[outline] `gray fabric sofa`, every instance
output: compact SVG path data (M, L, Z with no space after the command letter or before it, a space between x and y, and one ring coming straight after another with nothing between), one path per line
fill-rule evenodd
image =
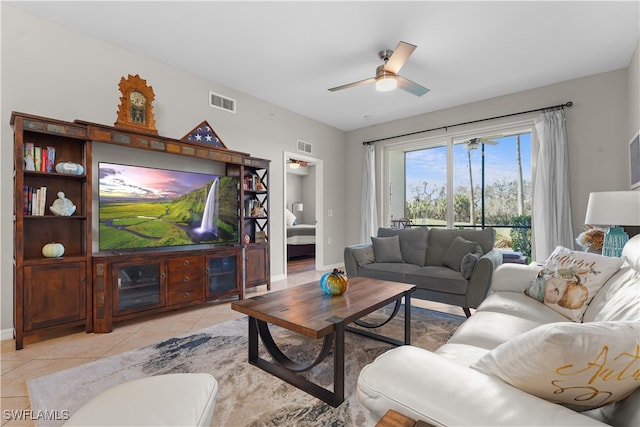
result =
M491 228L478 230L417 227L404 229L380 228L377 237L372 238L372 243L347 246L344 251L345 271L350 278L359 276L404 283L414 284L417 288L411 297L460 306L466 315L470 316L470 308L476 308L486 297L490 289L493 272L502 262L502 253L494 248L495 230Z

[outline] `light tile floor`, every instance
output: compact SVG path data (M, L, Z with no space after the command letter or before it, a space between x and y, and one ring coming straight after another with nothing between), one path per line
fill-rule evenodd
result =
M45 375L148 345L176 336L199 330L215 324L242 317L241 313L231 310L229 301L224 303L211 303L122 322L115 324L113 332L106 334L87 334L82 327L53 332L25 338L24 349L16 351L14 340L2 340L0 349L1 391L2 426L34 426L32 421L10 420L7 411L29 409L30 405L27 388L27 380ZM319 279L323 272L311 270L288 275L287 279L272 283L272 291L295 286ZM452 306L413 299L412 305L463 315L461 308ZM267 292L265 285L247 291L246 298Z

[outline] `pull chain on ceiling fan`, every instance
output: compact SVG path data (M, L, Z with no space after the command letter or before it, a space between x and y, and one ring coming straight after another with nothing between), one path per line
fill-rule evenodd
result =
M416 48L416 46L402 41L400 41L395 50L382 50L377 54L385 63L377 67L375 77L327 89L332 92L370 83L376 83L376 89L379 91L387 91L399 88L420 97L430 90L397 74L402 67Z

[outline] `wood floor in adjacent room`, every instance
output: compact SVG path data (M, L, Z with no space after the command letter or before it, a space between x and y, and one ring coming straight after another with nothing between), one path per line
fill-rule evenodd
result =
M0 360L1 364L1 410L21 410L30 408L26 380L38 377L162 341L166 339L196 331L206 327L244 316L230 308L230 303L225 303L212 303L116 323L113 332L105 334L86 334L82 328L73 328L41 335L26 337L24 349L16 351L14 339L1 340ZM312 257L293 261L289 266L286 279L272 283L272 291L304 284L319 279L324 272L314 270L315 261ZM462 310L457 307L412 299L412 305L463 315ZM2 426L34 426L33 422L9 421L2 417ZM247 298L267 292L265 285L246 291Z

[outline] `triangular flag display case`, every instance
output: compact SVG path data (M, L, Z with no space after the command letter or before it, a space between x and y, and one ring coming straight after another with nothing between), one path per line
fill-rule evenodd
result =
M183 142L198 143L212 145L212 146L225 149L227 148L214 130L208 123L207 121L203 121L180 140Z
M11 117L14 134L15 245L14 250L14 330L16 350L24 347L26 338L50 330L83 326L87 332L109 333L116 322L207 302L243 299L245 288L264 285L270 290L269 211L269 160L252 157L248 154L228 149L205 120L181 140L160 136L150 131L78 121L71 122L14 112ZM95 252L100 228L92 200L98 199L98 185L93 185L93 169L102 159L94 157L92 149L97 144L107 144L156 153L148 157L177 155L183 157L210 161L213 169L237 181L238 235L235 243ZM60 192L76 207L70 216L55 215L49 208L58 197ZM73 173L54 167L60 162L74 164ZM122 149L122 156L126 159L127 151ZM244 209L251 204L253 210Z

